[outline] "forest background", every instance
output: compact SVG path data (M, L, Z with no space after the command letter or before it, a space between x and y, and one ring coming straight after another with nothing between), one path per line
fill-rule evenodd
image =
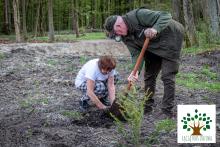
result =
M93 38L105 38L103 27L105 19L110 15L122 15L133 9L143 7L154 10L166 11L171 12L174 19L182 23L186 30L185 43L186 47L197 46L204 46L212 44L219 44L220 32L220 0L79 0L5 0L0 0L0 40L14 40L17 42L26 42L38 39L50 42L59 41L66 41L74 39L73 35L78 38L92 32L102 32L94 34ZM60 39L58 35L71 35L67 37Z

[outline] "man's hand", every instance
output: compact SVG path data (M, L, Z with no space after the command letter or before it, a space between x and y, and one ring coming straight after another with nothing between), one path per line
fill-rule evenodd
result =
M146 38L150 38L151 39L155 37L156 37L157 33L157 30L153 28L147 28L144 32L144 33L146 37Z
M133 75L133 71L132 71L128 78L128 81L134 83L138 81L138 73L137 71L135 75Z

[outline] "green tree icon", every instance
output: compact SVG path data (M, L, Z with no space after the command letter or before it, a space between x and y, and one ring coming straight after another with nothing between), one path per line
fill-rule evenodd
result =
M186 129L187 131L191 131L192 128L193 132L192 135L203 135L200 132L200 131L203 127L203 131L207 131L205 130L210 129L210 122L212 122L212 120L205 114L207 113L200 114L202 113L199 113L197 109L195 109L195 113L196 114L192 115L189 113L187 113L187 116L184 116L181 121L183 124L183 129ZM197 127L196 125L197 122Z

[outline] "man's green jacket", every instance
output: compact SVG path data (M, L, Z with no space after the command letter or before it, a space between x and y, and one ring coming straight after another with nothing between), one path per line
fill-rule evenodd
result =
M138 57L143 46L144 41L145 39L144 30L148 28L152 28L156 29L158 33L156 37L150 40L150 42L147 51L151 52L157 55L172 61L177 62L179 61L180 55L180 51L182 47L182 45L184 34L184 30L183 26L179 23L173 20L171 14L166 12L158 11L153 11L143 8L139 8L141 9L136 9L129 12L123 16L122 17L126 24L128 28L128 35L122 37L122 40L128 48L132 57L132 61L134 65ZM139 72L141 69L140 67Z

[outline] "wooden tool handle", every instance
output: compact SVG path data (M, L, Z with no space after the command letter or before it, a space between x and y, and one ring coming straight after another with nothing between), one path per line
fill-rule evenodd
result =
M147 49L149 42L149 38L146 38L143 46L141 50L141 52L137 60L133 70L133 75L135 76L139 68L144 56L145 52ZM128 87L127 89L130 90L132 84L133 83L129 82Z

